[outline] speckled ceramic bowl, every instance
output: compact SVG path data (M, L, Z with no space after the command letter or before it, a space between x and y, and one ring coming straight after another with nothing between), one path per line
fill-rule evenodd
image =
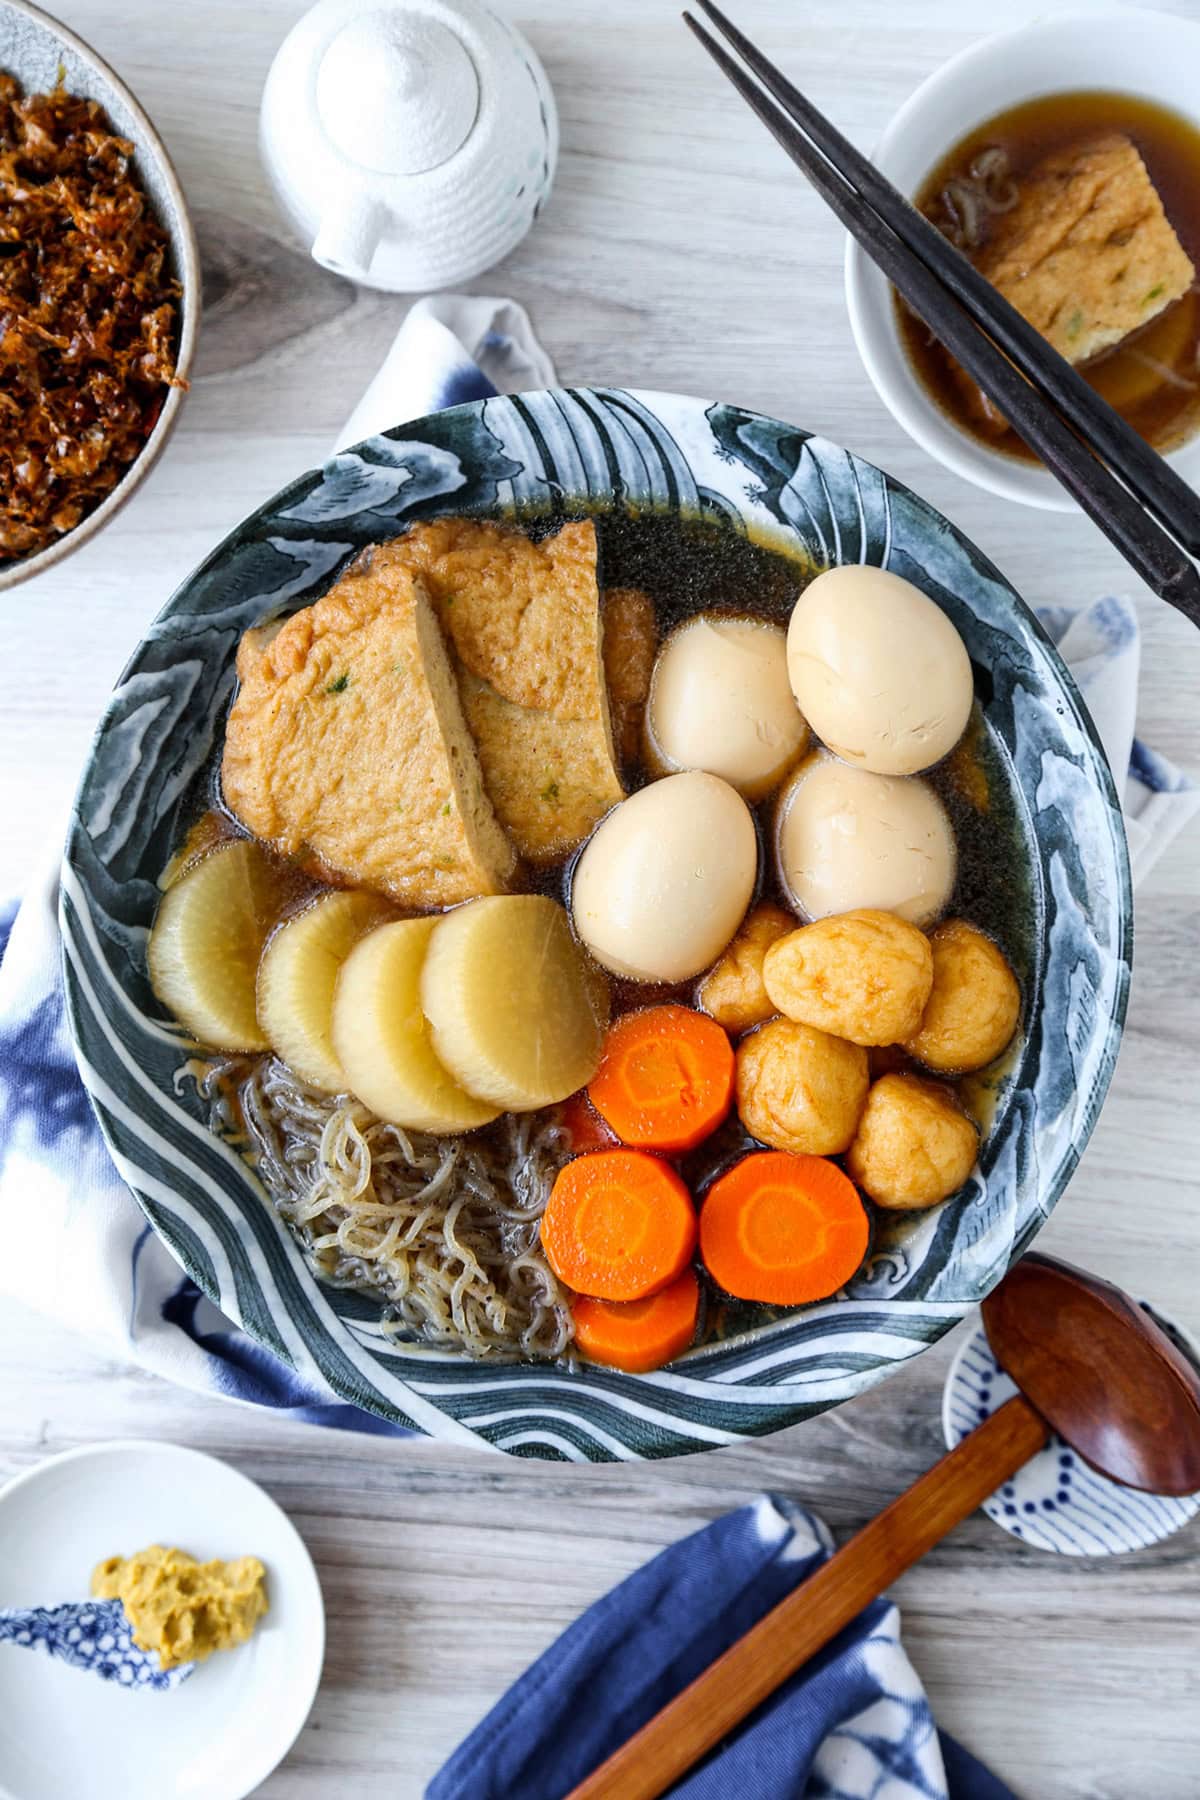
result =
M1108 767L1070 676L1030 613L996 569L937 512L868 463L797 428L730 406L670 395L573 389L471 402L367 441L292 484L243 523L171 598L132 659L101 723L77 800L63 873L61 910L67 1003L82 1073L114 1157L151 1222L201 1288L261 1342L361 1407L439 1435L477 1435L512 1454L598 1460L690 1452L789 1425L851 1397L935 1341L986 1294L1035 1235L1069 1179L1107 1090L1123 1019L1130 961L1130 885L1122 822ZM659 513L706 520L814 565L883 564L920 585L962 632L974 665L988 801L972 829L987 832L988 878L957 899L997 928L1023 979L1024 1028L995 1091L993 1120L976 1170L960 1194L930 1213L885 1215L865 1266L837 1299L780 1314L747 1308L741 1328L647 1376L594 1367L485 1365L384 1334L377 1305L319 1282L236 1149L212 1133L188 1067L190 1046L150 992L144 955L161 868L195 810L233 689L235 648L245 628L318 598L361 546L396 535L415 520L448 513L539 518L590 511L611 543L637 529L617 521Z
M163 142L139 103L111 68L81 38L27 0L0 0L0 69L18 78L26 92L49 92L60 78L69 91L95 100L103 106L118 133L135 143L135 171L169 237L173 272L182 285L180 341L176 360L178 372L186 378L192 361L200 308L201 284L198 251L183 192ZM37 553L14 561L0 561L0 590L8 589L62 560L103 527L127 501L154 464L173 428L187 390L171 387L146 445L110 494L72 530Z

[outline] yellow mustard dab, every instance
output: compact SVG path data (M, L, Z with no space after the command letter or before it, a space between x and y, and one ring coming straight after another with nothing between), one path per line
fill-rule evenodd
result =
M264 1565L251 1555L226 1562L215 1560L203 1564L179 1549L154 1545L126 1559L114 1555L96 1565L90 1586L94 1597L121 1601L132 1628L134 1641L141 1650L157 1652L164 1671L188 1661L203 1661L215 1651L236 1647L248 1640L260 1618L268 1612Z

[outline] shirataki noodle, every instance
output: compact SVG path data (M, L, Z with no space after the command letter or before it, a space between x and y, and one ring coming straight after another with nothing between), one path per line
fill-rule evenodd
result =
M271 1198L324 1281L383 1300L385 1331L465 1351L480 1360L557 1359L568 1353L574 1334L568 1297L546 1262L539 1243L539 1222L555 1175L569 1154L564 1132L544 1115L507 1116L471 1138L441 1138L388 1125L350 1095L332 1096L302 1081L287 1065L271 1055L207 1064L200 1083L224 1131L243 1126L249 1151Z

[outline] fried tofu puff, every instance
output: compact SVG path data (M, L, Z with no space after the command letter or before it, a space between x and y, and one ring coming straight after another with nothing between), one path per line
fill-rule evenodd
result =
M934 1206L958 1190L967 1179L976 1161L979 1139L977 1129L945 1086L912 1074L889 1074L878 1080L870 1090L845 1162L850 1177L876 1204L884 1208L917 1210Z
M888 1045L905 1040L918 1029L933 983L933 958L928 938L914 926L887 911L863 909L815 921L796 930L770 947L762 965L766 991L775 1008L788 1017L863 1046Z
M977 1070L994 1060L1008 1045L1016 1031L1020 1010L1020 991L1015 977L1001 951L988 936L964 920L946 920L932 934L933 986L918 1029L904 1039L904 1048L923 1065L940 1073L962 1073Z
M696 992L699 1007L729 1032L739 1034L771 1018L777 1010L768 996L763 979L763 962L768 948L795 929L795 917L772 903L762 903L752 910L723 955L704 978Z
M844 1151L851 1142L867 1096L869 1078L865 1050L799 1022L777 1017L754 1031L738 1046L736 1061L737 1110L746 1129L757 1140L774 1148L800 1154L831 1155Z

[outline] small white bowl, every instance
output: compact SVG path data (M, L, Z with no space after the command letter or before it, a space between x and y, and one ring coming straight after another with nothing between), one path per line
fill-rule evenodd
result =
M873 154L876 164L900 191L913 196L934 164L979 124L1019 103L1050 93L1095 90L1121 92L1149 99L1182 114L1200 129L1200 26L1183 18L1147 11L1099 10L1047 19L980 41L949 61L923 82L890 122ZM856 344L870 380L895 419L921 447L954 472L992 492L1045 510L1069 512L1076 506L1047 470L988 448L957 426L932 398L913 369L898 333L891 285L853 239L848 240L845 267L846 300ZM1197 437L1167 458L1185 480L1200 483L1200 441Z

